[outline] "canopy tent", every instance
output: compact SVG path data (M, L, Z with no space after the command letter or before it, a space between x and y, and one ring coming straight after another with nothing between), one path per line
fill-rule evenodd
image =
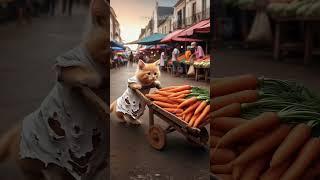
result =
M123 48L119 47L111 47L112 50L115 51L123 50Z
M210 19L205 19L207 20L203 20L196 24L187 28L183 31L178 34L179 37L188 37L193 35L195 31L195 30L199 29L198 30L202 28L207 26L209 24L211 24L210 23ZM210 31L210 27L211 26L209 25L209 33Z
M181 29L177 30L169 34L159 42L163 43L180 42L199 42L203 40L192 38L190 38L180 37L180 33L184 31L184 29Z
M210 33L210 21L209 23L199 28L194 29L194 32L197 33Z
M153 34L149 36L139 40L128 43L126 44L135 44L148 45L152 45L159 44L162 39L167 35L164 34L156 33L154 34Z
M111 47L119 47L117 48L125 49L125 47L121 44L117 42L112 40L111 43Z

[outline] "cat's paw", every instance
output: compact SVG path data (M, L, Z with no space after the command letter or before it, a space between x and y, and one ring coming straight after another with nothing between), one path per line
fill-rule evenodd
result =
M132 126L141 126L142 123L141 120L137 119L138 120L133 120L129 122Z
M133 84L131 85L132 89L141 89L143 87L139 84Z

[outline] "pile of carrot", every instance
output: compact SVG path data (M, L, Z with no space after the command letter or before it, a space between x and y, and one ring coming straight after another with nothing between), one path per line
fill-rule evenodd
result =
M147 97L154 102L153 103L159 106L170 113L171 113L178 117L179 119L187 124L191 127L198 127L201 125L209 122L210 104L209 98L209 94L207 90L196 87L193 87L189 85L182 85L180 86L172 86L166 87L152 93L146 94L146 98Z
M213 105L213 111L211 112L210 131L210 163L211 172L221 179L246 180L294 180L298 179L313 180L320 178L320 138L315 135L315 127L319 126L320 122L320 116L319 109L314 102L318 101L317 97L301 86L296 84L285 81L266 79L262 80L252 75L242 75L238 76L225 78L212 84L211 89L211 102ZM291 97L292 93L297 95Z

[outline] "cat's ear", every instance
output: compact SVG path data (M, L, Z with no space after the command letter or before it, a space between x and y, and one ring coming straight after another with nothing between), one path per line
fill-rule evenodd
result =
M145 63L140 59L138 63L139 70L140 68L141 70L145 67Z
M158 66L159 64L160 66L160 60L158 60L155 62L153 63Z

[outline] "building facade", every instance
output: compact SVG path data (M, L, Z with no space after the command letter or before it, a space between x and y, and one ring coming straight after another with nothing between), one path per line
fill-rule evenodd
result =
M120 25L117 19L117 17L113 8L111 6L110 8L110 40L111 40L122 43L121 34Z
M178 0L174 7L173 30L187 27L199 22L199 21L210 18L210 0Z

